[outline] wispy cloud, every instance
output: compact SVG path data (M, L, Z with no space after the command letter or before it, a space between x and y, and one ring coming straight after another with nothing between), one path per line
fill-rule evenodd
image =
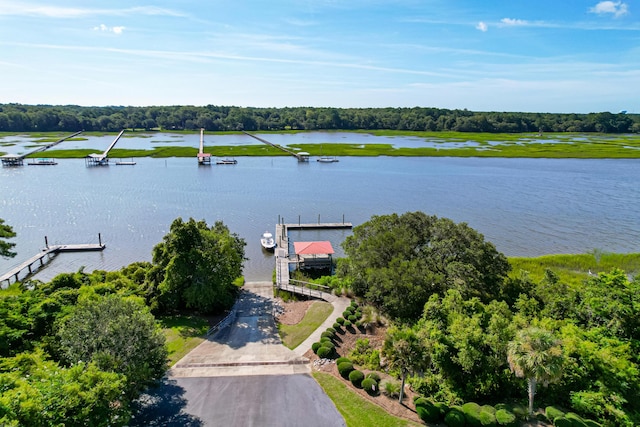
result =
M615 1L601 1L593 7L589 9L589 12L601 15L610 14L614 15L615 17L619 17L628 14L628 5L621 1L613 2Z
M93 28L94 31L107 32L111 32L118 35L122 34L125 28L124 26L119 26L109 27L104 24L99 25Z
M136 14L141 15L157 15L181 17L186 15L178 11L152 6L145 6L120 9L104 9L82 8L61 7L35 3L21 3L10 1L0 0L0 15L19 16L39 16L53 18L78 18L90 16L120 16Z
M529 22L525 20L509 18L503 18L500 22L505 25L508 26L525 26L529 25Z
M489 31L488 30L488 26L485 22L479 21L475 28L483 32Z

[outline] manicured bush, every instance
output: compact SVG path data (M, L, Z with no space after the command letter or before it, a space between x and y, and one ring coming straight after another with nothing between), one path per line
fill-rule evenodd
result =
M449 410L449 407L446 403L442 402L434 402L434 406L440 411L440 421L443 421L446 414Z
M381 379L378 373L376 372L371 372L366 375L366 378L370 378L374 379L377 383L379 383Z
M344 325L342 325L346 328L347 328L351 327L352 323L348 320L345 320Z
M349 373L349 379L354 386L358 388L362 388L362 382L364 379L364 373L358 370L354 370Z
M565 414L565 418L571 421L573 427L586 427L586 425L584 422L583 418L581 417L577 414L572 412L569 412Z
M358 304L357 302L352 300L349 307L356 309L357 309L359 305Z
M335 345L331 342L322 342L321 345L322 343L321 347L325 347L331 349L331 350L335 350Z
M481 411L489 412L493 414L495 414L496 410L496 408L490 405L484 405L482 406L481 407Z
M343 317L339 317L336 319L336 323L341 324L339 325L343 325L345 320Z
M342 324L337 322L334 322L333 327L333 329L337 332L341 330L342 328Z
M479 414L479 418L481 426L486 427L496 427L497 425L495 414L489 411L481 410Z
M331 356L334 352L334 350L335 349L323 346L322 346L318 349L317 354L319 358L331 358Z
M573 426L572 421L568 419L563 416L561 416L553 420L553 425L556 427L571 427Z
M516 415L512 412L506 409L498 409L495 415L498 425L508 427L515 427L520 423L518 423Z
M474 402L469 402L462 405L465 416L468 425L472 427L483 427L480 419L481 406Z
M314 342L312 345L312 349L315 354L317 354L318 349L321 347L322 343L320 342Z
M417 396L415 397L414 398L414 407L423 406L431 403L425 398L421 396Z
M466 418L462 408L458 406L453 406L447 413L444 420L448 427L466 427Z
M552 422L557 418L559 417L563 417L565 414L563 411L558 408L554 406L547 406L545 409L545 414L548 420Z
M368 377L363 380L361 384L363 389L369 394L372 395L377 395L379 392L378 382L373 378Z
M338 357L340 358L336 359L336 365L339 365L340 363L347 362L351 363L351 360L349 358L345 357Z
M344 318L347 319L349 318L349 316L353 315L353 312L348 309L346 310L342 313Z
M434 423L439 421L440 417L440 410L430 401L426 399L422 398L415 402L416 411L420 418L424 421L428 423Z
M354 370L353 364L350 362L343 362L338 364L338 370L341 376L346 379L348 378L350 373Z
M334 338L335 334L331 332L327 331L321 333L321 337L326 337L332 339Z
M349 317L348 315L348 320L352 323L353 323L357 322L359 318L358 318L354 315L350 315Z

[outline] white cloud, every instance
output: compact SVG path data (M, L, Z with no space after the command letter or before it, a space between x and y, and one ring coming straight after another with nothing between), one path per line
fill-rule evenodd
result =
M483 32L489 31L488 30L488 25L484 22L480 21L476 26L475 28Z
M595 6L589 9L589 12L599 14L612 14L616 17L622 16L628 13L628 5L621 1L613 2L615 1L601 1Z
M99 25L101 26L97 26L93 28L94 31L109 32L111 32L118 35L122 34L125 28L124 26L119 26L109 27L104 24Z
M529 24L526 20L507 18L503 18L501 21L502 24L509 26L524 26Z
M0 16L4 15L13 16L43 16L51 18L76 18L88 16L99 16L103 15L114 16L121 16L134 14L145 15L159 15L180 17L185 15L174 10L166 9L152 6L134 7L122 9L104 9L78 8L51 6L43 4L24 2L19 3L5 0L0 0Z

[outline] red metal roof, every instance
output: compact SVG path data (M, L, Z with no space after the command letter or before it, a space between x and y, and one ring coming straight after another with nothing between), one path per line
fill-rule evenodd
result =
M334 251L330 242L328 241L315 241L310 242L294 242L294 250L296 254L304 255L327 254L333 254Z

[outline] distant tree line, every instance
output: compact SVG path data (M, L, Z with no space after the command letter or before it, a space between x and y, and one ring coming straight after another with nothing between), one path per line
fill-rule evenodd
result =
M0 131L16 132L59 131L117 131L124 129L194 130L202 128L211 131L350 130L458 131L463 132L515 133L528 132L588 132L611 133L640 133L640 115L604 112L584 114L530 113L506 112L475 112L467 110L414 107L410 108L324 108L310 107L264 108L221 106L161 106L133 107L115 106L97 107L7 104L0 104Z

